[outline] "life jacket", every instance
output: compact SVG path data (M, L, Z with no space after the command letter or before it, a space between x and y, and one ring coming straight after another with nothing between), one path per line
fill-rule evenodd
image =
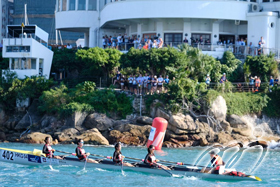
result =
M151 157L150 155L151 162L148 158L147 161L149 163L151 164L149 165L153 165L153 163L156 163L156 158L153 154Z
M85 152L86 151L78 146L77 148L79 149L82 155L81 157L78 157L80 161L81 160L86 158Z
M121 152L117 153L118 155L116 157L117 160L114 159L113 161L117 163L121 163L122 161L122 156Z
M229 175L234 176L244 177L247 175L243 173L242 172L232 171L231 171L229 174Z
M45 147L46 145L47 149L49 152L50 153L46 154L46 157L50 157L51 159L52 155L52 147L49 145L45 144Z
M214 162L216 162L212 165L217 166L215 170L219 170L221 165L225 165L224 164L221 157L219 155L215 155L214 158L215 159Z
M261 83L260 79L256 79L255 81L255 85L256 87L260 87L260 83Z

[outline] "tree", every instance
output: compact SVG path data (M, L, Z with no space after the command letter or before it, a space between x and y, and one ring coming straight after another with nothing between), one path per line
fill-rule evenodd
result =
M225 51L222 58L220 61L222 65L221 69L222 73L226 73L227 74L227 78L230 82L231 81L243 80L243 70L241 64L242 63L240 60L236 59L233 53L229 51Z
M113 70L120 66L119 61L121 57L122 53L116 49L105 49L97 47L93 47L95 48L77 50L76 55L76 59L80 60L86 64L86 66L85 70L86 70L85 74L90 75L97 75L102 76L100 75L105 75L106 77L113 73Z
M273 76L275 77L279 75L278 65L276 60L274 59L274 55L262 55L258 56L254 56L256 57L248 56L247 55L244 66L245 74L246 77L253 76L260 76L264 83L269 81L269 76Z

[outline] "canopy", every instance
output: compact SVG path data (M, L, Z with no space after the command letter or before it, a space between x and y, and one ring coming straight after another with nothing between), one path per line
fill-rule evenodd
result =
M46 42L48 41L48 36L49 34L40 28L36 25L25 25L23 28L23 33L30 34L34 34L39 38ZM7 30L8 36L15 38L19 38L19 37L22 33L22 26L20 25L7 25Z

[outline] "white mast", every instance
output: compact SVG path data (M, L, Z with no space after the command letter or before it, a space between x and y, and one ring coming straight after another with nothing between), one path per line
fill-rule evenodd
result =
M25 16L25 25L29 25L27 14L27 4L24 4L25 13L24 18Z

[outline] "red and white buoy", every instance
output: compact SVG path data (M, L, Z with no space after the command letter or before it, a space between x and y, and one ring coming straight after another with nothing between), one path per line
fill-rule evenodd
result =
M161 150L163 141L165 136L166 129L168 124L167 120L164 120L166 119L159 117L155 117L157 118L154 118L150 133L147 144L147 147L151 146L149 145L154 145L156 150Z

